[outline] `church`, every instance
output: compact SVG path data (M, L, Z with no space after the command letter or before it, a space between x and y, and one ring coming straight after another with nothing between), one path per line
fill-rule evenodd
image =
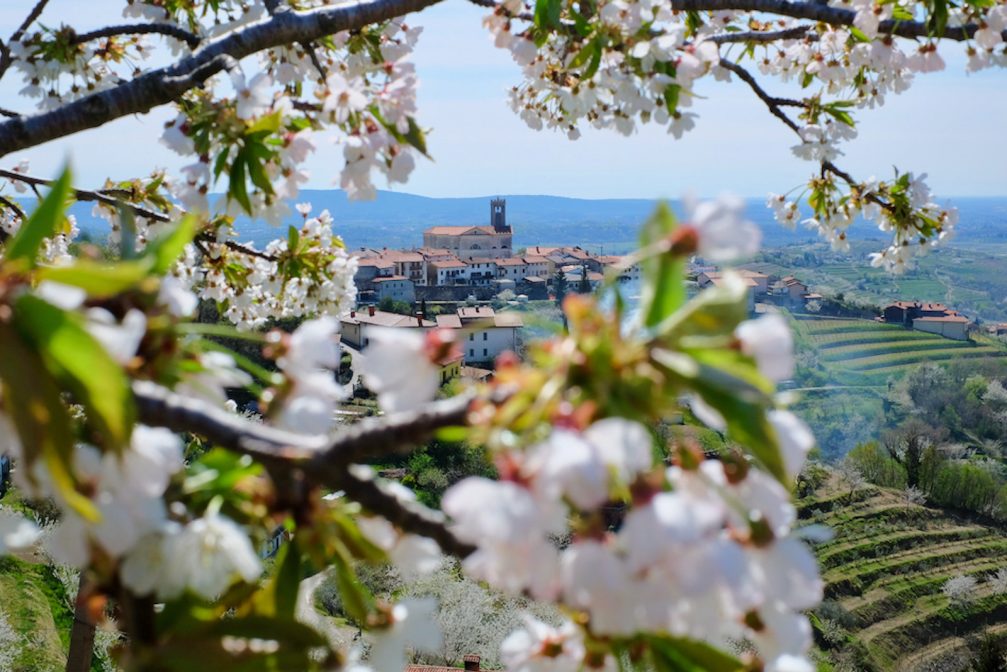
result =
M476 258L485 258L494 259L512 257L512 229L506 220L506 200L501 198L490 200L490 224L486 226L436 226L425 230L423 236L424 248L448 250L461 260L467 261Z

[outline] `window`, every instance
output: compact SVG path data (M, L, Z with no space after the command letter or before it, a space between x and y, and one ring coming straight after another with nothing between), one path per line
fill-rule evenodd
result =
M483 332L483 339L484 341L488 340L488 332Z
M469 349L469 356L474 358L475 356L475 350L473 349Z
M484 347L483 351L483 355L484 357L488 356L487 348L486 350Z
M472 333L470 332L469 336L469 340L472 341L474 340L474 333Z

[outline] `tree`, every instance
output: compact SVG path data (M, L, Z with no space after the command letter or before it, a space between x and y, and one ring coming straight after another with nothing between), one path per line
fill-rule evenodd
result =
M800 667L811 645L804 613L820 600L823 586L808 551L791 535L788 491L815 439L773 392L793 347L765 318L746 325L746 290L729 280L688 300L682 269L694 254L724 264L758 251L758 232L734 198L692 204L684 223L662 206L643 227L637 261L644 275L637 320L624 330L623 302L568 295L563 302L569 332L528 349L527 363L502 359L495 381L458 397L435 401L442 366L458 357L449 332L375 331L359 364L385 415L348 427L336 427L339 316L354 306L354 265L327 214L300 203L285 236L261 248L242 243L233 224L239 213L281 223L306 176L301 165L326 131L342 143L340 185L352 199L375 196L374 175L403 183L429 148L416 105L416 75L407 58L420 35L409 14L437 1L129 0L123 13L139 21L82 32L63 24L38 0L0 48L0 77L17 70L27 84L0 123L0 157L164 106L174 109L161 141L193 161L176 176L163 173L86 187L66 171L49 181L22 163L0 174L18 194L31 190L38 202L2 195L0 286L0 439L15 459L17 486L29 495L52 498L61 515L46 544L57 559L82 568L78 623L110 606L124 635L120 661L133 669L332 668L348 663L388 672L404 669L406 650L437 649L433 602L411 597L390 607L357 579L356 566L394 562L402 571L429 572L439 551L457 557L466 575L509 593L560 604L569 619L557 625L530 619L500 645L505 667L608 667L623 661L641 669ZM812 227L841 250L853 220L865 216L892 236L870 263L898 273L953 231L957 213L937 205L922 177L900 170L889 180L861 181L836 164L840 144L853 136L858 108L873 107L908 85L912 74L942 68L939 44L965 42L971 69L1002 64L1007 7L996 3L826 4L761 0L675 0L578 3L561 0L479 2L497 46L509 49L523 73L510 102L527 124L577 134L591 126L631 133L639 123L658 123L678 137L693 125L694 82L709 77L738 79L795 135L794 154L813 163L805 195ZM383 483L363 465L408 452L434 435L467 441L490 455L500 478L466 477L445 490L440 513L419 505L406 490ZM305 573L332 564L348 618L367 627L368 653L336 651L318 631L294 618L297 588ZM718 462L677 446L671 471L659 463L651 427L682 414L684 405L747 452ZM114 259L75 258L75 227L65 208L71 200L89 202L109 224ZM24 548L40 536L35 523L7 510L0 519L0 552ZM775 97L753 76L753 69L803 85L800 98ZM682 591L680 557L710 557L702 582ZM799 202L773 195L768 203L783 224L804 219ZM260 420L237 414L228 395L239 388L256 397ZM226 350L222 336L259 345L264 363ZM714 646L741 636L754 659L742 663ZM265 576L256 545L283 539L276 562ZM230 325L199 322L198 301L212 304ZM608 530L603 513L615 503L625 514L622 528ZM668 620L669 601L686 613L707 614L703 622ZM751 584L720 568L758 563ZM936 481L952 491L962 480L942 467ZM87 669L86 651L75 651L69 666ZM291 334L272 329L286 319L302 322ZM559 300L567 292L561 272L554 288Z
M562 269L558 269L553 278L553 287L555 299L557 305L562 305L562 304L567 292L567 280L565 274Z
M582 294L589 294L591 291L591 284L588 275L588 269L585 263L581 268L581 276L578 285L577 291Z
M938 442L946 435L946 431L943 427L939 430L932 427L918 418L911 418L896 430L891 430L884 433L882 440L890 456L905 468L907 487L917 487L920 483L920 473L922 460L925 449L933 443Z

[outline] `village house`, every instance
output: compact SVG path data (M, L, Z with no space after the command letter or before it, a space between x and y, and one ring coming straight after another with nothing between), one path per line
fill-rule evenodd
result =
M383 277L389 277L395 275L394 263L377 257L357 257L358 266L354 278L354 282L359 290L369 290L373 289L373 282L376 278Z
M972 321L941 303L932 302L904 301L900 300L887 305L882 310L882 316L885 323L899 324L912 329L940 335L949 338L957 340L968 340L968 332Z
M639 264L633 264L622 270L619 275L618 280L622 282L640 281L640 268ZM597 258L599 263L605 271L611 268L621 265L624 261L624 257L616 255L602 255Z
M968 329L971 322L967 317L958 314L950 310L947 315L935 316L924 316L915 318L911 324L914 330L940 335L947 338L957 340L969 340Z
M409 279L416 285L422 285L426 283L425 271L424 267L425 263L424 257L419 252L413 251L390 250L386 249L381 252L380 258L384 260L392 262L394 266L394 275L403 276Z
M758 272L745 269L738 269L733 271L742 278L749 279L754 282L754 288L753 293L757 296L764 296L768 294L769 290L768 282L769 276L763 273ZM723 278L723 272L715 270L706 270L699 273L697 277L697 282L700 288L704 288L712 284L714 279Z
M402 301L410 303L414 303L416 299L415 286L413 281L409 278L399 275L375 278L373 282L374 288L374 298L377 303L387 298L398 301Z
M504 312L498 313L488 306L458 308L454 314L440 315L436 316L436 323L438 327L450 329L461 329L466 331L460 342L466 362L492 362L502 353L506 351L518 352L521 344L520 332L524 325L522 315L516 312Z
M497 278L498 274L498 268L497 261L493 259L480 257L473 257L467 261L467 273L469 284L476 285L487 285Z
M428 284L438 286L445 286L462 284L466 284L468 279L468 267L466 263L457 259L448 259L428 263Z
M507 258L497 259L496 264L498 273L497 277L502 280L511 280L515 282L519 282L524 279L528 265L519 257L511 257Z
M525 254L522 258L526 265L525 278L545 278L550 275L549 264L548 260L541 256Z
M341 327L340 332L342 342L359 351L365 350L370 343L370 337L374 329L390 328L403 329L413 329L423 333L437 326L435 322L425 319L421 316L404 315L378 310L373 305L361 310L351 310L340 318Z

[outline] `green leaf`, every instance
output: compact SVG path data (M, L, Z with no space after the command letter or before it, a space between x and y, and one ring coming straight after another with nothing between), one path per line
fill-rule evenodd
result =
M186 215L178 223L172 231L149 242L144 252L144 256L153 259L152 270L153 274L162 275L167 272L184 251L186 245L190 243L196 235L197 223L196 217L192 215Z
M659 339L670 345L674 345L682 338L696 336L712 336L721 337L725 334L730 334L748 315L747 301L749 290L743 284L726 283L719 286L711 287L701 292L685 305L684 309L673 314L659 325L655 330Z
M684 303L686 295L684 281L685 258L669 253L649 255L640 262L643 276L640 307L646 327L654 327L672 315ZM644 226L641 233L641 247L645 249L665 239L672 234L676 227L675 217L667 204L661 203L650 219Z
M256 595L256 601L262 606L266 606L269 611L259 613L290 619L294 618L300 582L303 578L302 564L302 557L295 538L280 547L277 555L274 574L266 589Z
M101 436L106 447L118 451L125 447L129 440L136 414L129 381L121 367L83 326L79 316L61 309L33 295L23 295L15 303L15 323L24 336L38 348L50 374L66 386L86 410L88 421Z
M928 24L932 34L938 37L942 37L944 35L949 17L948 5L947 0L933 0L933 7Z
M62 220L67 200L71 192L71 174L69 168L66 168L52 186L50 191L8 244L5 256L7 261L26 260L30 266L34 267L38 253L44 239L53 235Z
M413 117L408 117L408 129L403 138L410 145L419 151L425 156L429 157L424 131L418 125Z
M228 195L236 200L246 213L251 214L252 208L247 190L247 186L245 180L245 163L244 156L239 153L233 163L229 172L229 180Z
M561 28L561 15L563 0L536 0L534 14L534 25L538 28L547 30Z
M335 572L338 586L347 615L356 623L361 625L366 624L374 599L367 588L358 580L350 564L348 557L338 557L331 571ZM343 547L339 555L342 556L347 550Z
M654 637L648 640L656 668L661 671L688 672L736 672L746 669L744 665L737 659L703 642L684 638Z
M265 132L268 133L273 133L279 130L282 122L282 112L278 110L276 112L261 117L247 128L245 135L254 134Z
M593 59L594 53L599 47L599 43L597 37L587 42L580 50L571 62L569 66L571 69L578 68Z
M48 372L39 354L27 345L11 325L0 323L0 374L6 411L17 430L26 462L23 467L31 478L31 467L38 458L43 460L53 484L64 501L81 516L90 521L96 521L100 518L92 502L77 491L70 467L72 459L74 440L70 416L61 398L59 389Z
M84 260L69 266L39 268L37 276L41 279L81 288L90 296L96 298L108 298L133 288L151 272L150 264L140 261L130 261L113 264L96 263Z

